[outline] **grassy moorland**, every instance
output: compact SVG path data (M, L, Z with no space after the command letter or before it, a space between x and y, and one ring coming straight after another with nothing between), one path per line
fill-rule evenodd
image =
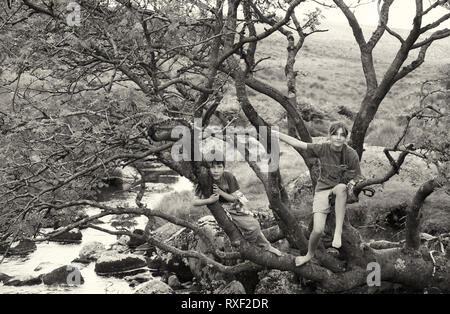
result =
M307 38L297 57L295 67L298 72L297 81L298 101L305 106L310 106L334 119L344 119L351 125L351 121L334 113L337 107L343 105L353 111L358 111L366 89L360 58L359 48L348 25L331 25L320 27L329 31L313 34ZM395 117L407 113L418 104L421 86L423 82L441 77L443 71L450 71L450 38L435 42L429 49L424 64L396 84L385 98L381 105L367 137L367 143L374 145L390 145L385 141L393 142L393 135L400 131ZM260 63L256 77L287 93L286 81L284 74L287 42L283 35L276 33L258 44L259 58L271 58ZM264 119L281 127L286 125L285 113L280 105L266 96L249 91L250 100ZM392 60L399 46L398 40L385 34L374 51L374 60L379 82ZM238 106L231 87L219 109L225 110L238 110ZM363 29L366 37L370 36L374 28L367 27ZM407 60L408 64L416 58L418 51L414 51ZM314 123L314 127L320 128L322 132L327 129L319 123ZM400 34L405 35L406 31L402 30L397 30Z

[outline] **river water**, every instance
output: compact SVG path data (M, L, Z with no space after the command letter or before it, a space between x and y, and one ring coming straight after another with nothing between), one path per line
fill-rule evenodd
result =
M37 294L124 294L133 293L135 289L130 287L126 280L112 277L105 277L99 276L94 272L95 262L87 265L70 262L77 258L82 247L89 242L97 241L103 244L107 248L112 244L117 242L117 237L94 229L85 229L80 231L83 235L81 244L61 244L54 242L41 242L37 243L37 249L32 253L25 257L14 256L6 258L0 266L0 272L12 276L31 276L36 277L40 274L47 273L61 266L68 265L72 265L80 270L85 282L79 286L68 287L60 286L49 286L42 284L34 286L15 287L5 286L0 282L0 294L15 293ZM194 187L189 180L183 177L178 177L175 183L169 184L170 190L166 192L162 192L146 193L141 202L151 208L157 206L164 196L175 191L180 192L186 190L190 190ZM136 193L130 192L119 195L112 200L103 203L110 205L128 204L133 205L135 201ZM135 218L136 224L135 228L144 229L147 221L146 217L143 216ZM97 226L113 230L110 224L113 216L107 216L100 219L104 223ZM86 208L85 211L90 216L100 212L100 210L93 208ZM147 183L145 188L150 189L154 183ZM40 271L35 271L37 266L43 267Z

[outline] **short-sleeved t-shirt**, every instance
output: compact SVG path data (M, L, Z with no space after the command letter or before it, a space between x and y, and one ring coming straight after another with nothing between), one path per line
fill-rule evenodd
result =
M239 190L240 188L238 183L236 179L232 173L226 171L225 170L219 180L214 182L221 190L229 194L231 194ZM224 203L229 203L231 202L225 199L221 196L219 196L219 202ZM197 186L196 191L196 195L201 198L203 198L203 197L199 188Z
M318 158L320 162L320 175L316 187L316 191L326 190L332 188L340 183L346 183L351 179L357 179L362 178L360 167L358 154L354 149L344 144L341 151L336 151L331 148L331 143L314 144L308 143L307 146L307 150L312 153L313 156Z

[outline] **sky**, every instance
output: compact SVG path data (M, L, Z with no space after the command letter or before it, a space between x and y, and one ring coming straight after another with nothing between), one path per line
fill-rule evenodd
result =
M403 29L410 29L412 25L412 21L415 14L415 0L395 0L390 9L388 26L392 28ZM362 25L376 26L379 18L377 6L376 2L357 7L354 10L355 15ZM345 17L339 9L331 9L322 7L322 12L328 22L335 24L347 24ZM426 15L421 25L425 25L450 12L450 10L442 8L436 8ZM450 28L450 22L448 20L435 29ZM300 5L300 8L312 8L317 5L304 3ZM424 9L428 8L430 1L428 0L424 0ZM358 1L354 0L345 2L348 4L352 2L355 3Z

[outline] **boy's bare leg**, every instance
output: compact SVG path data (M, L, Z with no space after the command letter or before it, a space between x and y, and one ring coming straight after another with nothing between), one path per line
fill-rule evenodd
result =
M314 213L313 222L313 230L311 233L308 244L308 253L304 256L299 256L295 258L295 265L300 266L312 259L314 256L320 239L324 231L327 215L323 213Z
M338 184L334 189L335 195L336 193L335 209L336 223L335 230L332 243L332 247L336 248L340 248L342 244L341 242L342 232L344 220L346 209L346 204L347 196L346 185L342 184Z

